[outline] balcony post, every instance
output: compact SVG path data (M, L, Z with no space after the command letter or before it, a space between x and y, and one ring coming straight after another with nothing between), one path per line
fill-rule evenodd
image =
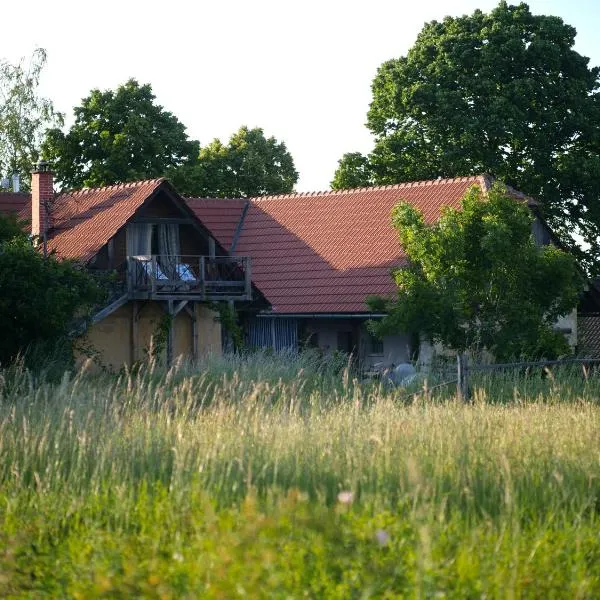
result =
M169 326L167 334L166 347L166 357L167 367L170 368L173 362L174 342L174 334L175 336L174 327L175 316L173 300L167 300L167 310L169 317Z
M203 301L206 296L205 270L205 257L200 255L199 262L199 273L200 277L199 278L200 290Z
M151 261L151 292L154 294L156 291L156 283L158 271L157 267L157 263L156 256L152 254Z

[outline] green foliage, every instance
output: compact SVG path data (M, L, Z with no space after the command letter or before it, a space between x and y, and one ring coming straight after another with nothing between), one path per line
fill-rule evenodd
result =
M49 342L68 333L69 326L75 317L83 313L100 299L101 289L84 269L69 261L60 260L52 256L45 259L31 244L26 237L21 234L5 241L0 240L0 322L2 333L0 340L0 363L5 364L18 353L26 350L31 344ZM5 218L0 217L0 231L7 228L1 227Z
M465 196L460 210L445 208L438 223L426 226L423 215L410 204L401 202L393 210L392 221L409 262L393 273L398 289L397 299L369 299L371 310L389 313L381 320L370 325L377 335L392 331L418 332L430 340L459 351L489 351L498 359L526 356L552 358L569 351L564 336L552 328L559 317L569 313L576 305L583 284L572 256L553 246L537 247L531 234L532 217L526 205L511 198L497 183L484 198L479 188L473 187Z
M575 29L553 16L533 15L526 4L510 5L503 1L487 15L478 9L471 15L427 23L406 56L390 60L381 65L372 85L373 99L369 109L367 125L375 137L375 147L368 159L368 170L377 184L469 175L487 172L541 201L554 229L566 243L574 245L572 234L578 232L590 246L586 254L589 263L595 262L600 253L600 133L596 125L600 121L599 68L588 68L588 59L574 51ZM334 180L345 186L344 173L339 172Z
M173 326L173 316L165 313L160 318L152 334L149 346L143 350L150 361L154 361L159 360L166 350L167 346L168 338L170 331Z
M95 89L74 110L75 122L66 134L57 128L48 131L43 147L44 157L52 162L58 183L64 188L76 188L84 186L98 186L163 176L167 169L189 163L197 158L199 147L198 142L189 140L185 131L185 126L172 114L155 103L155 97L149 84L142 85L133 79L113 90L102 91Z
M248 129L245 125L232 135L227 146L217 139L200 150L198 161L169 171L168 175L179 192L185 196L239 198L271 194L291 193L298 177L292 157L283 142L278 142L274 137L266 138L261 128Z
M230 337L234 351L240 351L244 349L245 345L244 333L240 325L238 315L234 306L231 306L226 302L209 303L209 307L217 313L216 320L220 323L222 328Z
M40 47L34 51L28 65L24 65L22 61L15 65L0 60L0 173L7 175L19 173L23 188L27 188L32 170L39 158L40 145L44 131L49 127L63 124L63 116L55 110L51 100L39 96L37 89L42 71L46 63L46 51Z
M346 153L338 162L338 166L331 184L332 189L345 189L358 188L373 185L373 176L370 168L369 159L360 153Z
M238 598L363 598L370 597L443 598L594 598L600 595L600 544L597 529L600 482L598 463L600 415L598 378L553 382L546 396L520 395L518 405L492 406L476 391L477 405L420 400L409 406L397 402L394 392L316 377L314 371L289 371L291 360L271 362L268 380L259 374L268 365L237 357L226 370L217 360L179 372L143 368L118 378L65 375L59 383L34 382L27 371L0 374L0 594L8 597L105 598Z
M24 223L20 222L15 214L9 213L8 215L0 214L0 244L17 238L24 240L27 238L24 227ZM0 200L1 202L1 195Z

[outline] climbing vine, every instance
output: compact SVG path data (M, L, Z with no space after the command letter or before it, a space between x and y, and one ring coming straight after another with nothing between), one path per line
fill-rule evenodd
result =
M149 358L156 359L162 354L166 347L169 332L173 324L173 319L172 315L165 313L159 320L152 334L150 346L145 350Z
M229 334L233 344L233 348L235 352L241 351L245 345L244 334L242 328L239 323L237 311L226 302L215 302L210 305L211 310L215 311L217 314L216 320L220 323L223 330Z

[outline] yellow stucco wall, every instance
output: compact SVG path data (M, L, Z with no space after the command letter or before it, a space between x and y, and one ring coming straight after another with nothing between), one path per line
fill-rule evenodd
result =
M173 358L175 359L180 356L184 358L191 358L193 354L192 335L192 321L187 311L183 310L176 315L173 324L174 329L173 344Z
M129 302L99 322L90 327L86 333L77 340L77 357L80 362L91 356L97 368L106 368L116 372L125 365L130 366L135 362L147 359L153 338L157 335L166 313L158 302L137 302L138 316L137 327L133 327L134 303ZM215 318L216 314L204 305L196 304L195 308L197 323L198 353L199 357L221 353L221 325ZM173 360L180 356L186 359L193 359L193 350L192 319L185 309L179 312L173 322ZM165 349L159 358L165 359Z
M95 365L115 371L120 369L124 364L131 365L131 350L130 346L131 330L131 305L124 305L118 309L106 318L90 327L85 334L76 340L76 357L79 362L88 358L89 353Z
M159 330L161 323L167 314L158 302L138 302L137 340L135 344L135 361L142 361L148 358L148 354L151 348L156 346L156 340L154 338L159 334ZM129 303L130 313L133 311L133 303ZM159 358L165 359L165 355L164 350Z
M221 355L222 351L221 340L221 325L216 318L217 314L205 305L200 304L196 304L196 308L198 335L198 348L200 356L205 356L209 354L217 355Z

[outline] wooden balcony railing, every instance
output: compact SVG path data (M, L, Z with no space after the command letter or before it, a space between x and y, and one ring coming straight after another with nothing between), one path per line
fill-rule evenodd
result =
M175 298L195 300L252 300L250 257L230 257L145 255L143 256L131 256L127 258L128 268L128 292L132 298L143 299L164 299Z

